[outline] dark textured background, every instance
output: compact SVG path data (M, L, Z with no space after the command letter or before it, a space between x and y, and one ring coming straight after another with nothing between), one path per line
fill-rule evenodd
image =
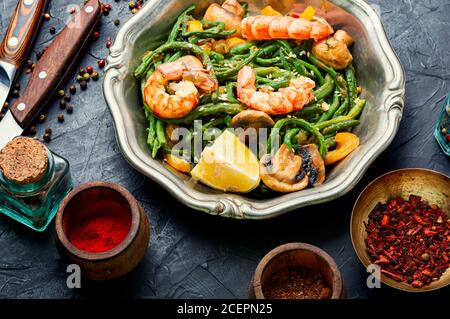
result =
M90 83L87 91L76 94L73 99L74 113L66 116L64 124L57 123L56 116L60 111L56 102L51 106L46 123L38 125L40 138L46 126L53 128L53 139L49 145L52 150L69 159L75 184L96 180L104 180L122 184L131 191L145 207L152 225L151 243L145 258L138 268L122 279L107 283L82 282L82 289L69 290L66 286L65 264L61 261L54 244L53 223L43 235L36 233L4 216L0 216L0 298L64 298L106 296L178 298L246 298L249 280L259 260L270 250L278 245L289 242L306 242L321 247L335 259L343 274L349 298L386 298L401 294L387 287L370 291L366 286L366 274L353 250L349 234L349 222L353 203L363 187L380 174L403 167L424 167L450 174L450 164L434 139L432 134L444 96L450 91L450 0L403 0L391 1L374 0L370 1L381 14L390 39L404 66L407 78L406 101L404 116L399 133L390 147L375 162L355 189L342 198L331 203L302 209L273 220L263 221L243 221L223 219L194 211L178 203L159 186L132 169L122 157L116 145L111 117L101 94L101 81ZM96 65L96 59L107 56L106 37L115 35L117 28L112 22L118 17L123 21L131 16L126 1L111 1L113 9L102 21L100 29L101 37L99 41L93 42L79 66ZM48 9L55 18L43 23L32 57L55 37L47 31L53 26L59 31L63 28L68 3L82 3L81 0L52 0ZM16 1L4 0L0 4L0 35L4 35ZM21 81L23 88L28 76L22 74ZM437 294L444 295L450 292L448 287Z

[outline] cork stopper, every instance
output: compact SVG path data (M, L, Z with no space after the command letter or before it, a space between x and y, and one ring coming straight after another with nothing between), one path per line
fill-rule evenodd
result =
M2 171L5 178L14 183L20 185L27 185L39 181L44 175L48 166L48 157L46 149L39 141L28 137L17 137L6 145L0 152L0 168Z

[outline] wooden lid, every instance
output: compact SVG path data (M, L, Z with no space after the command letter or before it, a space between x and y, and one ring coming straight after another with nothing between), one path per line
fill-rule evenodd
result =
M48 158L47 151L43 144L36 139L25 137L17 137L6 145L0 152L0 168L3 172L5 178L16 184L25 185L36 182L44 176L48 166Z

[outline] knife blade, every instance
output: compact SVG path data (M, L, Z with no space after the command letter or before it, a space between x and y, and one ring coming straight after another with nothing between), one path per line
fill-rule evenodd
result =
M3 40L0 46L0 108L3 106L7 98L16 75L23 63L26 57L39 28L38 27L48 1L46 0L19 0Z
M64 29L57 35L35 66L28 83L21 97L16 100L2 121L0 121L0 149L4 147L11 139L21 134L34 118L51 99L75 66L82 53L89 43L92 35L101 17L101 3L97 0L90 0L74 14Z

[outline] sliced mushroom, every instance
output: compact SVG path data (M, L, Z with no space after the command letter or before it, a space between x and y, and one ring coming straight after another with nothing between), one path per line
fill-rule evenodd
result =
M310 184L315 187L321 185L325 180L326 176L324 160L323 160L317 147L315 144L309 144L300 147L298 151L299 154L302 159L302 163L301 170L307 174Z
M354 42L354 40L350 34L343 30L337 30L334 35L333 37L337 40L345 43L348 47L352 45Z
M213 2L207 9L204 16L204 20L210 21L223 22L225 25L225 30L236 30L235 36L241 36L241 21L242 21L241 17Z
M297 191L301 190L307 187L309 182L309 178L305 172L301 170L302 164L302 160L301 156L295 155L294 152L283 144L275 155L267 154L262 157L260 161L260 173L263 183L268 187L276 191L285 193Z
M242 19L244 17L245 11L242 7L240 3L236 0L227 0L222 4L222 8L223 8L229 11L238 16Z
M353 60L352 54L350 52L348 48L353 42L353 38L345 31L339 30L332 36L328 37L328 38L314 43L312 47L312 54L321 61L337 70L341 70L346 68L350 65Z
M269 115L263 112L254 110L245 110L233 117L231 124L235 129L242 128L243 132L239 134L239 138L241 142L246 143L250 145L256 145L258 136L261 134L260 129L268 129L273 127L275 123ZM265 132L268 134L263 135L267 138L269 132Z
M274 127L275 123L270 116L266 113L260 111L252 110L245 110L233 117L232 122L232 126L235 128L240 127L245 129L250 128L258 129L261 128L269 128Z

